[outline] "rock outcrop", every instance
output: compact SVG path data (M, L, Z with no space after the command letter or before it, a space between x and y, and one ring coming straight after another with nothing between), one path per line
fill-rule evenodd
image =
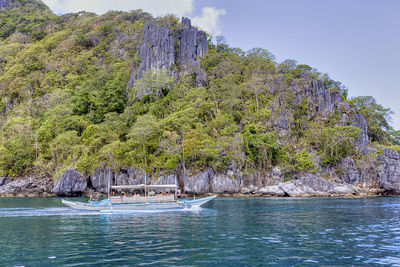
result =
M12 195L21 196L45 196L49 195L53 185L53 182L51 178L47 178L30 176L23 179L13 179L2 177L0 179L0 196L8 196Z
M209 193L211 188L211 180L214 175L214 171L210 168L206 168L204 171L196 175L192 176L187 176L184 174L181 178L181 182L184 192L186 192L192 194L202 194Z
M140 63L137 69L132 73L131 78L127 86L132 88L136 80L140 79L147 70L154 69L165 69L169 70L175 62L175 38L168 24L161 26L153 22L147 21L143 28L142 38L138 47L138 54L140 57ZM139 91L138 98L143 96Z
M11 0L0 0L0 11L3 10L7 10L17 6L19 4L14 0L15 1Z
M393 150L388 148L384 148L382 156L378 154L378 158L381 163L380 169L378 174L379 178L379 183L380 187L386 190L386 191L398 194L400 193L400 165L399 154Z
M214 193L226 193L230 194L239 193L240 191L241 185L241 181L240 177L230 177L226 175L214 175L211 180L211 192Z
M385 148L381 154L378 153L376 166L370 167L376 169L375 183L366 184L362 182L360 171L356 166L354 160L349 157L341 160L338 166L341 168L340 175L334 174L334 180L321 178L321 174L307 174L295 177L289 181L283 182L283 173L277 166L269 173L255 173L243 176L241 172L229 169L224 173L215 173L212 168L207 168L196 175L174 174L166 174L159 176L148 176L146 184L173 184L177 182L184 193L200 195L212 193L225 194L249 194L269 196L287 196L294 197L317 196L345 196L391 194L400 194L400 161L399 154L391 149ZM6 177L0 177L0 195L45 195L50 193L58 195L80 195L93 192L106 193L109 180L111 185L143 184L145 182L143 170L132 167L128 169L123 169L116 173L109 168L98 170L86 179L79 171L72 169L66 170L56 182L53 188L51 179L37 179L32 176L25 179L14 180ZM333 168L325 171L333 172Z
M339 161L339 166L343 169L344 175L345 176L341 178L347 183L354 184L358 184L360 181L360 171L355 167L355 163L353 159L349 157L344 158Z
M196 82L200 85L205 75L199 66L200 62L198 57L202 57L208 52L208 43L206 34L192 26L190 20L186 18L182 18L182 28L174 31L171 28L167 23L160 25L155 22L147 21L143 28L142 34L142 38L138 46L138 55L140 58L139 66L132 72L130 80L127 87L132 88L137 80L143 77L144 73L151 69L165 69L173 76L177 76L177 70L184 72L196 73ZM141 88L139 92L136 92L136 96L139 100L150 91L145 88ZM173 70L173 66L179 67Z
M176 37L179 42L179 47L177 55L177 61L182 71L196 74L196 81L199 85L203 83L205 78L205 74L200 68L200 62L199 58L204 57L208 50L208 43L206 34L202 31L200 31L191 25L190 19L186 18L182 18L182 23L184 27L176 32Z
M256 192L258 194L270 196L276 196L278 197L287 196L287 193L283 190L281 186L277 185L272 185L274 186L266 186L262 188Z
M59 195L77 195L85 193L86 190L88 185L87 182L86 178L82 175L80 171L73 169L67 169L58 179L54 187L51 191L51 193Z
M108 189L108 183L109 179L111 184L114 177L114 173L112 172L111 168L107 167L108 168L96 170L93 174L89 176L89 179L91 186L95 191L103 193L107 193Z
M365 118L361 114L357 112L356 108L352 107L342 99L341 94L336 90L330 90L326 88L321 80L314 80L307 74L302 74L302 78L307 82L303 84L292 83L290 90L294 92L295 96L293 104L297 105L301 104L305 99L310 104L309 117L317 115L324 117L326 117L337 111L343 114L342 124L360 128L359 139L356 141L358 146L365 146L369 144L367 123ZM273 123L279 128L285 130L289 128L290 121L286 114L284 113L278 116ZM280 88L280 83L284 83L284 79L278 79L274 82L278 83L272 90L276 93Z

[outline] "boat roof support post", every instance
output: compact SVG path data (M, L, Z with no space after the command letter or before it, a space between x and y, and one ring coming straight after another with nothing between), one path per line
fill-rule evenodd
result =
M111 186L110 177L111 175L112 174L108 175L108 187L107 194L107 198L110 199L110 190ZM105 176L106 169L105 167L104 174Z

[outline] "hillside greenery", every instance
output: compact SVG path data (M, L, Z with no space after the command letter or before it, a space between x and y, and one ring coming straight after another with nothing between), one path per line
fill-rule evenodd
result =
M192 74L172 77L162 70L151 70L130 89L126 87L132 71L139 61L136 51L144 23L149 19L162 22L177 21L173 16L154 18L140 10L129 12L110 12L101 16L85 12L56 16L39 1L21 1L22 5L8 11L0 11L0 175L13 177L34 174L57 177L65 168L74 167L88 174L101 167L110 166L116 170L123 167L136 166L152 172L183 170L194 173L208 166L221 171L231 164L247 172L270 169L278 164L288 176L297 172L316 171L317 163L323 166L334 165L342 158L349 155L356 157L358 152L354 145L360 129L342 123L340 112L324 117L313 112L312 104L304 100L298 105L292 100L297 96L292 87L304 88L310 80L321 79L328 90L335 91L367 119L370 139L374 143L397 148L400 142L400 133L389 126L390 110L381 106L370 96L347 99L347 89L338 82L306 65L299 65L293 60L276 62L273 55L266 50L257 48L246 52L222 43L215 46L210 38L208 55L201 60L201 67L207 74L206 86L196 88ZM283 112L290 124L285 131L275 124ZM139 100L135 99L135 91L148 87L151 93ZM277 90L276 80L281 81Z

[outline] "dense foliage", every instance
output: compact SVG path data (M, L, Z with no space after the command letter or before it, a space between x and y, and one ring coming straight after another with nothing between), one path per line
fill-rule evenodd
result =
M265 170L280 165L286 173L315 171L318 163L324 166L337 163L340 158L357 153L353 146L359 132L358 128L344 124L338 111L327 118L314 113L314 107L305 99L298 105L293 100L299 93L292 89L295 84L301 91L311 79L321 79L329 90L336 91L346 100L347 92L341 84L305 65L298 65L291 59L278 64L267 50L254 49L247 52L230 48L226 44L210 45L208 55L202 59L201 66L207 74L206 87L196 87L191 74L172 77L162 70L151 70L130 89L126 87L132 70L140 59L135 54L145 20L153 19L143 11L111 12L101 16L86 12L56 16L40 3L35 1L22 1L22 6L0 14L0 107L1 111L0 174L8 176L24 175L32 172L55 176L66 168L74 166L87 174L100 167L109 166L116 169L126 166L137 166L153 172L182 170L195 172L209 166L221 171L232 164L245 171ZM392 145L399 144L400 134L389 127L388 120L389 110L380 106L370 97L349 100L368 120L371 141ZM139 100L135 97L136 91L147 87L148 94ZM282 115L288 123L287 127L276 127ZM172 17L158 18L163 22L176 19Z

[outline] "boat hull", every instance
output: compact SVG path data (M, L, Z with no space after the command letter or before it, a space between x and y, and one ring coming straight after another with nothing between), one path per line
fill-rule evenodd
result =
M110 212L115 211L149 211L168 210L172 210L194 208L199 207L210 201L217 196L211 196L209 197L202 198L195 200L182 200L167 202L158 202L136 203L113 203L109 202L106 204L101 204L101 202L97 204L92 204L80 202L75 202L62 199L63 204L75 209L81 210L102 211L106 211Z

